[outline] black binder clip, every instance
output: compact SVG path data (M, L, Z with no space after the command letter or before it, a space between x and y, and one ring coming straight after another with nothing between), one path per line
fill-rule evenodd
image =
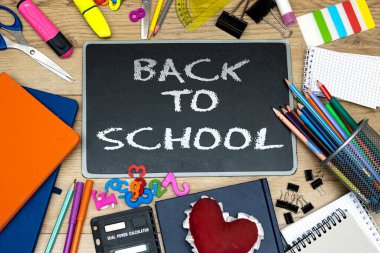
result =
M314 171L310 169L309 170L305 170L304 172L306 181L311 181L315 179L316 178L323 178L324 173L320 171L322 170L318 170L316 175L312 172Z
M284 217L287 225L294 223L294 220L292 215L291 212L286 212L288 213L284 213Z
M296 192L298 192L300 186L292 183L288 183L287 188L287 190L291 191L295 193Z
M306 214L315 208L314 207L311 203L312 202L307 202L302 195L299 195L298 200L301 205L301 209L304 214Z
M323 182L321 178L319 178L315 180L311 183L311 185L313 189L318 191L322 196L326 194L322 186L323 184Z
M248 24L247 22L243 20L244 15L250 1L251 0L241 0L239 3L231 13L224 11L222 13L217 20L216 25L219 28L233 36L239 40L241 36L246 28ZM243 1L247 1L242 14L240 18L237 17L232 14L237 11L240 6L245 2Z
M295 205L297 204L292 204L296 201L297 197L297 194L294 194L293 193L291 202L288 202L288 205L287 210L294 212L296 214L298 211L299 210L299 206Z
M273 9L276 5L276 3L272 0L257 0L246 12L246 14L253 19L256 23L260 23L263 20L279 32L283 38L288 38L292 36L293 32L290 28L289 28L282 22L281 18L277 16L273 10ZM281 26L283 28L282 29L273 23L273 22L266 18L267 14L269 14L269 11Z
M287 192L286 192L283 197L283 192L281 189L281 194L279 199L276 200L276 205L275 203L276 207L277 207L285 209L288 209L288 202L285 200ZM284 198L284 199L281 198L285 197Z

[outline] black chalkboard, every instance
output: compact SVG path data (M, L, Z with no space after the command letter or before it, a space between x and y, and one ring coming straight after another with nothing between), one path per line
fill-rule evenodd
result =
M133 42L89 43L84 47L84 77L83 92L84 96L83 129L83 174L87 177L121 177L127 175L127 169L132 164L145 165L150 176L163 176L170 170L181 176L287 175L294 172L295 164L295 151L294 140L289 132L273 114L271 107L290 103L289 91L283 83L284 78L290 78L290 55L288 42L282 41L273 41L203 42L199 41L183 42Z

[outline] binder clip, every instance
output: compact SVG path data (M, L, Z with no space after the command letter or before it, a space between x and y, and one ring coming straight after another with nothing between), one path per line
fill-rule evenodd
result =
M286 26L273 10L273 9L276 5L276 3L272 0L257 0L246 12L246 14L253 19L256 23L260 23L262 20L271 26L279 32L283 38L288 38L292 36L293 32L291 29ZM282 27L279 27L267 18L266 17L269 12L271 13L276 20L280 25Z
M292 215L291 212L286 212L288 213L284 213L284 217L287 225L294 223L294 220Z
M286 191L284 195L283 194L282 190L281 193L280 199L277 199L276 202L276 207L282 208L288 210L292 212L297 213L299 209L299 206L293 204L296 199L295 193L293 196L292 194L292 199L290 202L288 201L289 195L289 191ZM284 197L283 199L281 198Z
M292 183L288 183L287 188L287 190L291 191L295 193L298 192L299 188L299 185L297 185Z
M324 190L323 189L322 184L323 186L323 182L321 178L319 178L315 180L311 183L311 185L313 189L318 191L320 194L322 196L326 194Z
M246 10L247 10L250 0L242 0L239 3L231 13L224 11L222 13L217 20L216 24L216 28L217 27L228 33L238 39L240 39L241 36L246 28L248 24L247 22L243 20L244 15ZM242 14L239 18L233 15L244 2L245 1L246 1L246 3Z
M285 199L287 192L284 194L284 199L282 199L283 195L283 191L281 189L281 194L279 199L276 200L276 207L283 208L283 209L287 209L288 207L288 203Z
M312 202L307 202L302 195L299 195L298 200L297 200L301 205L301 209L304 214L306 214L315 208L314 207L311 203Z
M309 170L305 170L304 172L306 181L311 181L315 179L316 178L323 178L324 173L320 171L322 170L318 170L316 175L312 172L314 171L310 169Z

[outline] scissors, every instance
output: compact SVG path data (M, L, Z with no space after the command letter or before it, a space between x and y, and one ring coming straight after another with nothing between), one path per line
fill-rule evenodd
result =
M25 39L22 33L22 25L21 21L15 12L5 6L0 5L0 10L4 10L12 14L15 20L13 25L5 25L0 22L0 28L5 30L16 38L18 43L15 42L9 39L4 35L0 31L0 50L5 50L9 48L17 49L23 52L28 55L40 64L62 78L69 82L73 82L71 81L75 79L71 76L63 69L53 61L39 51L33 47L31 47Z

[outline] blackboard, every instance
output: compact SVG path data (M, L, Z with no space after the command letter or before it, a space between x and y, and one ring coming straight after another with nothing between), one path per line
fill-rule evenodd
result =
M82 138L83 150L82 163L83 175L90 178L103 177L126 177L128 168L132 164L143 165L147 168L148 176L154 177L165 176L167 172L172 171L178 176L231 176L254 175L289 175L295 172L295 141L291 134L273 114L271 107L291 103L289 91L283 82L284 78L291 79L290 53L287 41L181 41L141 42L132 41L128 42L95 42L86 44L84 48L83 87L83 133Z

